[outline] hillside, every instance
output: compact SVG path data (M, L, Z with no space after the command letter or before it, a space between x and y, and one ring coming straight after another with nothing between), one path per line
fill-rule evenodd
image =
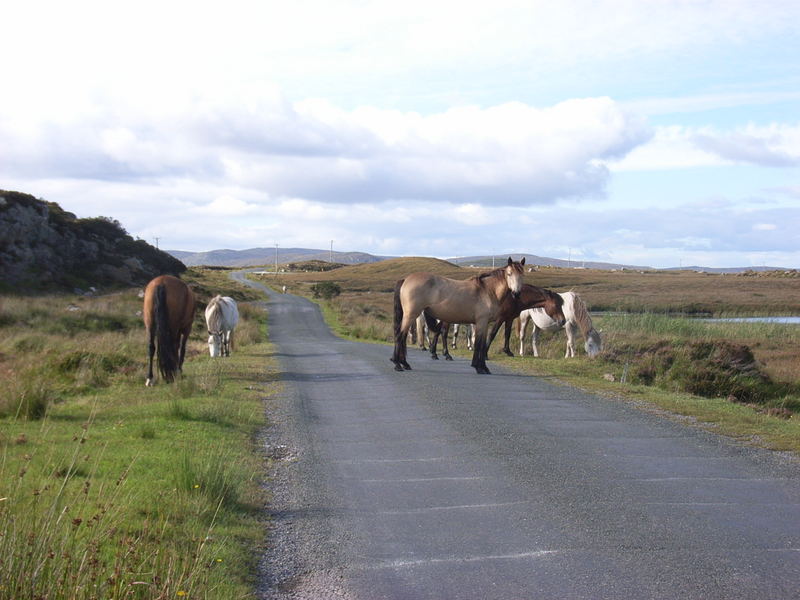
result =
M176 250L167 250L168 253L182 261L186 266L214 266L243 267L265 265L274 265L276 260L276 247L260 247L243 250L222 249L203 252L192 252ZM279 264L316 260L329 261L333 257L333 262L345 264L353 264L375 262L388 258L361 252L333 252L317 249L289 248L283 248L277 247L277 260Z
M449 263L460 266L491 267L493 262L498 266L509 255L518 260L525 256L527 264L531 266L583 269L618 270L624 269L629 270L687 271L736 274L749 271L764 272L789 270L784 267L772 267L766 266L721 268L697 266L675 267L658 269L648 266L592 261L560 259L540 256L524 252L513 252L509 254L464 256L445 259ZM241 267L274 265L276 261L276 247L262 247L243 250L220 249L203 252L192 252L176 250L166 250L188 266L216 266ZM297 248L279 248L277 250L277 261L280 265L309 261L332 262L349 265L367 263L374 263L399 257L375 255L363 252L332 252L328 250Z
M3 291L72 289L93 287L142 285L159 274L179 274L187 269L182 262L142 240L133 239L117 221L109 217L79 218L61 208L57 203L44 201L27 194L11 191L0 191L0 279Z

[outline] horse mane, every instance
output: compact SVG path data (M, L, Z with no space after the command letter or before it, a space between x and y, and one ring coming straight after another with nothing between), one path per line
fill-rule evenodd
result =
M208 329L210 333L220 333L222 326L222 310L220 304L222 297L217 294L209 303L207 309L211 309L208 315L207 322Z
M571 289L567 294L572 294L572 306L573 318L578 325L584 337L588 337L589 333L594 329L591 318L584 302L578 294Z

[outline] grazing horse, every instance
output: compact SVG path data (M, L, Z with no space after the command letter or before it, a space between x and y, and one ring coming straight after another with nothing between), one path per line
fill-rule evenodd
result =
M205 317L209 334L208 344L211 357L230 356L230 351L233 347L233 333L239 319L238 306L233 298L216 295L208 304L205 310Z
M504 347L501 351L509 356L513 356L509 348L509 340L513 321L525 310L537 310L548 316L552 323L563 326L567 320L563 308L563 299L558 293L525 283L518 298L509 297L504 300L500 316L495 323L489 338L489 346L492 342L500 328L505 322L505 342Z
M158 369L165 382L172 382L181 370L185 355L186 344L191 331L195 310L195 300L194 295L187 285L178 278L168 275L163 275L155 278L146 285L144 297L143 318L149 342L149 364L146 385L151 387L154 383L153 368L153 355L157 352Z
M571 291L559 294L564 299L564 313L567 320L564 326L567 336L567 347L565 358L575 357L575 347L574 342L578 328L586 340L584 346L587 353L590 357L595 357L602 350L602 342L599 332L594 328L591 318L584 302L577 293ZM524 310L520 315L518 330L520 342L520 356L524 355L524 337L528 319L533 323L532 340L532 345L534 356L538 357L538 339L540 330L554 330L562 327L539 309Z
M480 375L491 373L486 366L487 333L489 322L497 317L502 300L509 294L518 295L521 289L525 258L516 263L509 257L507 266L464 280L455 280L429 273L413 273L396 283L394 301L394 329L395 341L392 361L398 371L411 369L406 359L406 347L407 335L413 321L424 311L430 329L436 331L440 328L435 319L445 322L474 323L476 327L476 337L473 354L472 365Z

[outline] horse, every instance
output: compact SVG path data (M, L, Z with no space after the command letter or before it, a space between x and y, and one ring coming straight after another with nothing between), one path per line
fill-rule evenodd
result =
M411 370L406 358L407 335L413 321L424 311L429 328L434 332L440 330L435 318L445 322L472 323L476 324L476 335L471 366L480 374L490 374L486 365L487 333L489 322L497 317L502 300L509 294L518 295L521 290L525 259L515 263L510 256L505 266L465 280L454 280L430 273L420 272L410 274L396 283L394 297L394 351L391 359L397 371Z
M565 358L575 357L575 344L576 330L579 328L586 341L584 347L589 357L595 357L602 350L602 341L599 332L595 329L585 304L579 295L572 291L559 294L564 299L564 313L567 319L566 324L563 326L567 335L567 347ZM521 312L518 328L520 343L520 356L524 355L524 335L529 320L533 323L532 340L533 353L535 357L539 356L537 343L540 330L554 330L561 327L539 309L531 309Z
M535 309L543 312L555 323L559 323L562 327L566 321L566 317L563 311L563 299L558 293L525 283L518 298L505 298L500 316L495 323L489 338L490 346L500 328L505 323L505 344L501 351L509 356L513 356L509 348L509 340L514 319L520 315L522 311Z
M169 275L162 275L151 280L145 288L143 310L143 318L149 343L149 363L146 386L154 386L153 365L154 354L157 352L158 369L165 382L174 382L177 374L181 371L185 356L186 344L191 331L195 310L195 296L185 283L176 277Z
M503 298L500 307L500 312L489 335L486 347L487 352L501 325L505 322L507 340L510 333L510 325L523 309L536 308L543 311L555 322L565 323L566 318L562 309L563 299L558 294L547 289L523 283L519 296L507 295ZM447 325L443 325L440 329L443 330L445 349L443 354L447 360L451 360L447 347ZM436 359L435 350L438 332L434 337L431 347L432 358Z
M233 347L233 333L239 319L238 306L233 298L216 295L208 304L205 310L205 317L209 335L208 344L211 357L230 356L230 351Z

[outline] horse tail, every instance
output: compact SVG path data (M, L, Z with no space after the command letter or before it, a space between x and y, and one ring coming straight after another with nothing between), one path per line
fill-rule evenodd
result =
M178 360L173 343L170 327L169 315L167 302L166 287L163 283L156 287L154 307L154 319L156 330L158 365L159 371L166 382L173 382L178 369Z

